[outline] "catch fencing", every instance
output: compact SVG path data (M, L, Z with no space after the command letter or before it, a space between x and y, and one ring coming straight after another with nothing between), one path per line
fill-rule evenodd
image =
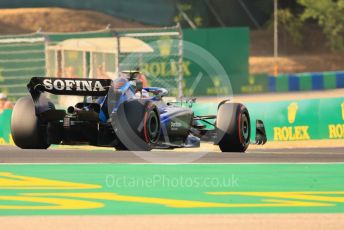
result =
M0 36L0 92L5 93L12 102L20 97L28 94L26 85L31 77L36 76L92 78L116 78L121 71L140 69L147 78L150 84L156 86L162 86L168 89L173 96L182 96L182 81L183 77L182 68L183 49L182 44L182 32L179 26L165 28L118 30L113 30L109 28L101 31L73 33L47 33L41 32L27 35L13 36ZM156 72L161 72L162 67L168 74L163 79ZM166 60L165 66L161 67L162 59Z
M19 36L0 36L0 92L5 93L12 100L27 94L26 85L32 76L43 76L45 73L45 51L44 53L45 39L41 34L34 34Z

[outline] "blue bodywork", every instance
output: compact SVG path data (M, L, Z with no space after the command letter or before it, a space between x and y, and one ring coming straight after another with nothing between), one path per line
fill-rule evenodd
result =
M191 109L171 104L165 104L161 98L169 93L166 89L157 87L144 87L141 94L136 91L135 82L121 79L122 83L120 86L116 87L116 83L118 80L114 82L115 88L117 95L116 100L112 100L111 103L112 112L108 108L108 95L103 97L98 98L96 102L100 105L101 109L99 113L99 118L100 122L105 123L108 121L109 113L114 113L119 107L122 102L140 98L153 102L157 107L160 116L161 138L161 147L199 147L200 143L200 139L189 133L193 119L193 113ZM174 125L179 126L183 126L182 128L172 127ZM178 138L178 136L185 137L187 138Z

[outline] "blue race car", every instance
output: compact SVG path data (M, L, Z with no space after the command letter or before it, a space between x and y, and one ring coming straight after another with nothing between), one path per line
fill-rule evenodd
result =
M142 82L136 78L138 72L131 72L125 77L121 77L114 81L107 79L53 78L33 77L27 86L31 96L20 98L14 106L11 121L11 130L14 143L19 147L25 149L46 149L52 144L78 145L83 144L98 146L113 147L118 150L139 150L148 151L155 148L166 149L194 147L199 147L201 141L213 142L224 152L245 152L250 143L251 129L251 123L248 111L244 105L237 103L231 103L227 100L220 103L216 115L199 116L194 113L191 106L192 100L187 103L165 103L163 98L168 92L165 88L151 87L142 88ZM75 95L84 96L84 100L64 110L55 108L54 104L45 97L43 91L58 95ZM266 140L265 128L262 121L256 120L256 131L255 144L265 144Z

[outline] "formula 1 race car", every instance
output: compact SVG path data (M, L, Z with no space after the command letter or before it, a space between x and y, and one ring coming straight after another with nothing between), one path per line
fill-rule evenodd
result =
M218 105L217 115L197 116L189 106L183 106L183 103L165 103L163 98L168 92L165 88L151 87L143 88L141 81L136 78L138 72L129 72L126 77L121 77L114 81L106 79L56 78L33 77L27 86L31 96L23 97L18 100L13 110L11 121L11 130L14 143L19 147L25 149L46 149L52 144L78 145L83 144L112 147L118 150L139 150L148 151L155 148L162 148L169 149L187 147L199 147L202 140L212 142L220 147L222 152L244 152L250 144L251 128L249 112L244 105L237 103L231 103L227 99ZM44 92L60 95L75 95L84 96L84 100L64 110L55 108L54 104L46 98ZM256 120L256 131L255 144L265 144L266 140L265 128L262 121Z

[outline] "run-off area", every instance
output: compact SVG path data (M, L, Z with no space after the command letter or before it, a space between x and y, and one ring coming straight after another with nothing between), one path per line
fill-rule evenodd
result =
M262 213L338 213L344 211L344 184L342 179L344 175L344 164L340 163L316 164L309 163L291 164L287 163L271 164L251 164L3 164L0 168L0 215L75 215L112 214L187 214Z

